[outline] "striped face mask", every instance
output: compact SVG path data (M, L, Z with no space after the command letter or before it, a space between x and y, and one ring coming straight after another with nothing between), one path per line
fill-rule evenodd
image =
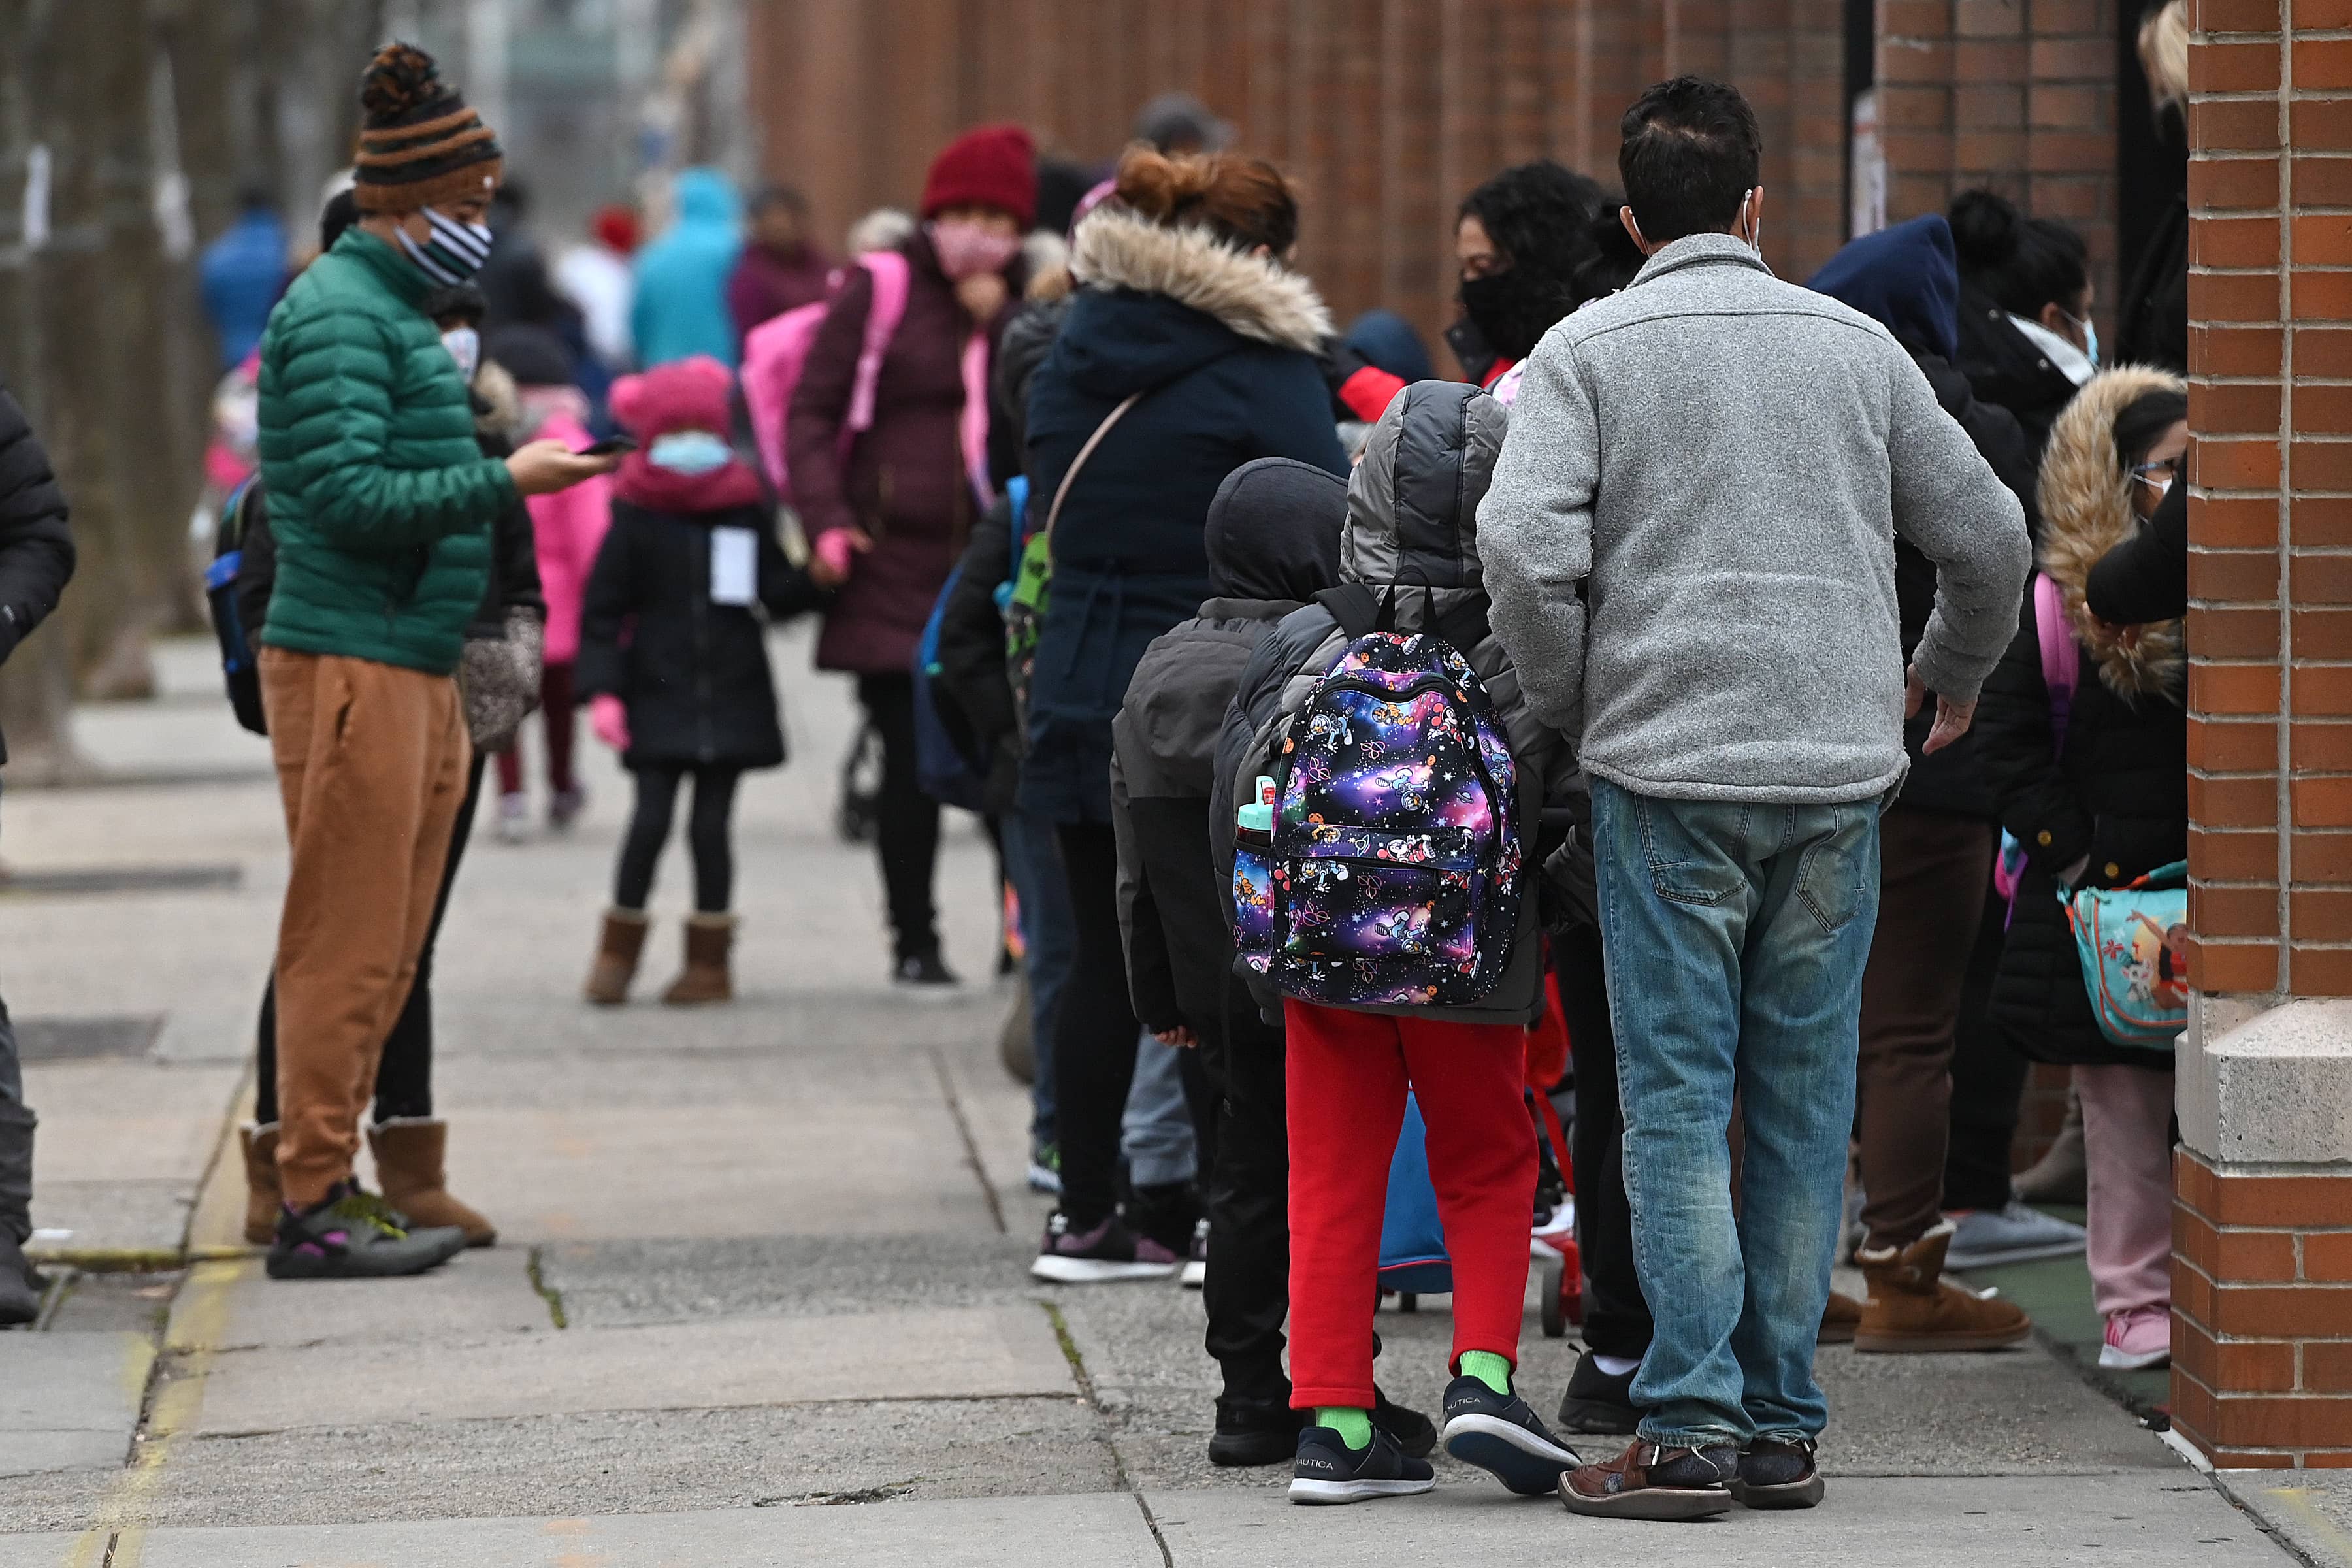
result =
M485 225L461 222L428 206L422 209L430 229L430 238L421 245L411 237L404 225L394 228L398 243L413 263L435 282L446 286L464 282L478 270L489 254L494 237L492 230Z

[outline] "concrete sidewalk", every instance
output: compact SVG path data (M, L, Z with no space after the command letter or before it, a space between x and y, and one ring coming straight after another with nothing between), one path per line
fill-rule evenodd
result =
M440 948L436 1085L457 1189L501 1223L502 1244L415 1281L278 1286L232 1245L240 1177L219 1157L239 1099L284 868L277 802L258 742L234 731L201 646L174 657L176 698L89 718L84 742L143 783L6 797L5 866L34 890L0 893L0 993L64 1055L27 1068L42 1126L36 1216L51 1257L112 1268L78 1278L42 1331L0 1337L0 1566L257 1564L1267 1563L1336 1551L1394 1561L1906 1563L2284 1564L2294 1559L2155 1436L2041 1350L1975 1357L1821 1357L1834 1411L1826 1507L1683 1530L1579 1521L1444 1459L1434 1497L1342 1510L1289 1508L1279 1471L1216 1472L1204 1460L1215 1373L1200 1349L1201 1298L1169 1285L1040 1289L1024 1273L1045 1205L1024 1189L1025 1097L997 1065L991 856L968 820L950 826L940 883L962 998L928 1006L891 994L871 855L833 837L833 798L852 719L842 682L808 676L805 637L778 646L796 762L746 784L740 818L742 1000L719 1011L589 1010L577 1000L628 789L601 750L588 758L594 805L570 839L473 846ZM1435 1407L1449 1323L1443 1298L1381 1318L1383 1384L1406 1404ZM1521 1379L1539 1405L1557 1400L1575 1352L1538 1334L1530 1310ZM668 915L640 990L650 996L675 964L685 868L674 853L656 901ZM2327 1500L2302 1493L2303 1549L2326 1561ZM100 869L129 891L50 892Z

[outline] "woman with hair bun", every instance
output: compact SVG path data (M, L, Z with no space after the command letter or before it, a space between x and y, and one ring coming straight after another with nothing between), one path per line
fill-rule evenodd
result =
M1063 1195L1033 1271L1066 1282L1167 1276L1181 1268L1194 1223L1189 1199L1144 1188L1129 1209L1140 1236L1118 1213L1118 1131L1139 1035L1121 946L1118 862L1110 796L1112 723L1147 644L1196 613L1211 594L1203 523L1224 478L1246 461L1278 456L1347 473L1316 351L1333 328L1314 287L1290 267L1300 219L1293 187L1272 164L1231 153L1167 156L1139 143L1121 159L1113 193L1074 230L1070 270L1082 286L1029 392L1026 445L1031 529L1050 528L1055 576L1034 663L1020 807L1055 826L1076 919L1077 948L1061 1003L1054 1046Z
M1958 364L1979 399L2006 407L2018 417L2038 458L2059 412L2096 373L2100 363L2084 243L2076 231L2055 220L2028 216L1994 191L1965 191L1954 200L1948 215L1960 277Z

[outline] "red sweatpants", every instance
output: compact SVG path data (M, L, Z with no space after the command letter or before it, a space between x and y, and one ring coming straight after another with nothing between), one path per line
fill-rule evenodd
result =
M1525 1031L1517 1026L1456 1024L1422 1017L1370 1015L1286 1000L1287 1118L1290 1144L1290 1358L1294 1407L1370 1407L1373 1402L1372 1310L1377 1301L1377 1266L1391 1153L1401 1129L1408 1087L1417 1097L1427 1131L1427 1154L1454 1282L1453 1366L1467 1350L1497 1353L1516 1363L1529 1259L1529 1234L1538 1163L1533 1127L1523 1100Z

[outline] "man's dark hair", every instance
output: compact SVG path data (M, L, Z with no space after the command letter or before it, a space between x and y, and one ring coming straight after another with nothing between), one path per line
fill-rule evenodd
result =
M1620 173L1629 204L1645 241L1655 247L1696 233L1727 230L1738 218L1744 196L1759 184L1761 137L1754 113L1736 87L1685 75L1649 88L1626 112L1621 123Z
M1566 277L1582 256L1587 226L1606 197L1601 184L1547 158L1502 169L1473 190L1464 201L1457 218L1475 216L1511 267L1530 268L1553 277Z

